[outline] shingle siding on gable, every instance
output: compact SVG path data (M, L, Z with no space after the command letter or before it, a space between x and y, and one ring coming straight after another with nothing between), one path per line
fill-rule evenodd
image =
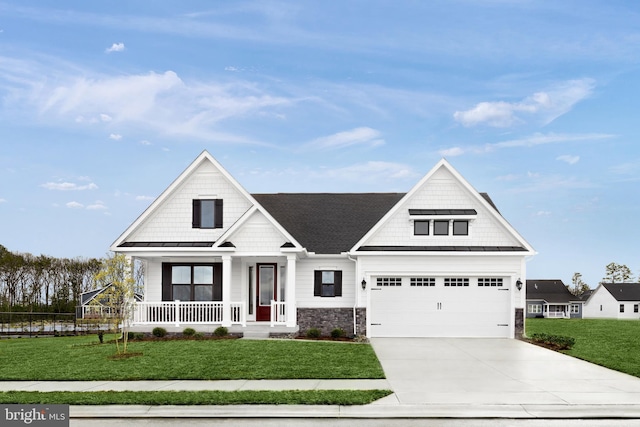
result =
M268 220L262 213L256 212L242 226L237 232L232 234L227 240L233 243L237 252L262 252L279 253L282 245L288 241L285 238Z
M205 161L186 180L132 235L127 241L214 241L243 214L252 206L224 177L211 163ZM224 221L222 229L202 229L192 228L192 200L205 196L213 196L224 201Z
M493 215L459 184L447 170L440 169L414 194L412 198L403 204L389 221L370 239L364 244L368 246L425 246L429 245L440 246L521 246L517 240L494 219ZM409 209L475 209L477 214L470 226L470 236L414 236Z

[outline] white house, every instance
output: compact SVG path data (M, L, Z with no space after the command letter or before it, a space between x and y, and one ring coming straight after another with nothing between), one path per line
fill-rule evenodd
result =
M583 311L583 317L588 318L605 318L628 319L640 319L639 307L640 305L640 283L601 283L593 292L586 302Z
M145 330L157 325L181 329L187 326L208 330L220 324L242 333L268 324L271 332L295 332L318 326L326 333L339 326L349 333L371 336L462 337L513 337L522 333L526 291L520 289L526 278L525 261L536 252L500 214L487 195L476 191L446 160L442 160L407 193L304 193L250 194L205 150L114 242L111 249L143 261L146 266L144 301L136 304L133 327Z

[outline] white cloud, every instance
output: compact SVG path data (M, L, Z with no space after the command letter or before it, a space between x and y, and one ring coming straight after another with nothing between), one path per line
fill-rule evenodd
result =
M113 133L112 132L109 136L109 139L116 140L116 141L122 139L122 135Z
M361 127L346 131L340 132L324 137L318 138L306 144L305 143L305 148L323 150L338 149L354 145L366 145L375 147L384 144L384 140L380 138L381 134L379 131L368 127Z
M71 202L66 203L66 207L76 209L84 208L84 205L80 203L75 201L71 201Z
M550 216L552 213L549 211L544 211L540 210L542 211L536 211L538 212L534 213L534 216L543 217Z
M443 149L438 152L441 156L446 157L455 157L464 154L465 150L459 147L452 147L447 149Z
M596 133L590 134L562 134L550 133L544 134L540 133L536 133L528 137L518 139L480 145L473 145L465 147L459 147L459 146L443 149L437 152L441 155L457 156L468 153L477 154L482 154L505 148L512 148L523 147L527 148L541 145L566 143L586 141L596 141L615 137L615 135L609 134L600 134Z
M8 201L6 199L2 198L0 198L0 203L5 203Z
M155 199L154 197L150 196L146 196L140 195L135 197L135 200L140 201L150 201Z
M504 128L531 121L545 125L571 110L575 104L590 96L595 86L594 80L587 78L576 80L571 80L557 85L544 92L538 92L518 102L495 101L491 102L479 102L474 108L464 111L456 111L453 118L466 127L470 127L483 124L488 126Z
M329 169L323 171L319 173L319 177L337 178L340 179L373 181L379 180L400 179L412 179L419 175L409 166L404 164L380 161L371 161L365 163L357 164L341 168Z
M106 49L105 50L106 53L119 52L121 52L125 50L125 46L124 43L113 43L112 46Z
M566 155L561 155L556 158L556 160L563 161L571 165L576 164L580 159L580 157L578 156Z
M79 185L75 183L65 182L60 182L56 183L52 182L48 182L39 186L49 190L66 191L73 191L94 190L99 188L94 182L84 185Z
M199 81L185 82L173 71L133 75L106 76L84 71L80 73L73 68L51 71L51 65L28 64L31 70L28 76L21 78L26 84L12 88L11 99L13 108L31 114L35 108L39 113L38 119L62 126L69 122L96 125L103 123L117 124L121 130L127 125L165 135L196 138L211 141L264 145L260 141L219 130L219 123L225 120L242 117L283 117L280 110L302 102L316 102L304 96L300 98L273 95L252 82L240 81L225 82L211 81ZM13 72L18 75L22 64L15 64ZM53 74L62 76L58 78L45 78Z
M143 140L141 141L140 142L141 145L147 145L145 146L151 145L153 144L149 141L147 140Z
M96 202L92 204L87 206L86 209L91 210L106 210L107 208L102 201L96 201Z

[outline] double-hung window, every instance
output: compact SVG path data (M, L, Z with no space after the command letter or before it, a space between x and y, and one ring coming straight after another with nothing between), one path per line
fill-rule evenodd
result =
M314 296L327 297L337 297L342 296L342 271L338 270L316 270L314 273Z
M162 279L163 285L163 300L168 301L176 300L185 301L218 301L222 299L221 278L221 264L179 264L163 263Z
M192 202L192 228L211 229L223 227L223 203L222 199L194 199Z

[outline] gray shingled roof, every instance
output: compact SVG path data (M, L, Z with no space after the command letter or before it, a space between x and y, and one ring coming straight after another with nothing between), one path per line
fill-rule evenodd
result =
M640 283L603 283L603 285L611 294L617 301L640 301Z
M326 254L335 254L348 251L403 197L404 193L279 193L275 194L253 194L254 198L303 246L310 252Z
M387 212L401 200L405 193L278 193L274 194L251 194L256 199L307 251L324 254L336 254L350 250ZM499 213L497 208L487 193L479 194ZM525 250L519 247L511 250Z
M549 303L568 303L571 301L579 301L580 299L569 292L562 280L526 280L526 300L543 300Z

